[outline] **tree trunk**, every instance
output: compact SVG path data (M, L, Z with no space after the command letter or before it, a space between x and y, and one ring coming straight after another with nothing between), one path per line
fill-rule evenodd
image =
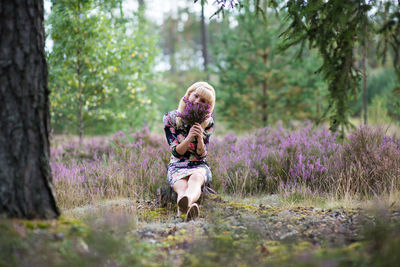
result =
M177 36L176 29L176 21L173 17L173 14L171 14L169 22L169 28L168 26L169 32L169 37L168 37L170 41L168 44L169 46L169 56L170 70L171 74L175 74L176 70L176 60L175 56L176 50L176 34Z
M363 96L362 100L363 104L363 122L366 127L367 124L367 74L366 70L367 62L367 45L366 38L364 38L363 51Z
M138 0L139 5L139 9L144 8L145 3L144 0Z
M316 109L317 116L315 117L319 118L320 116L321 110L321 106L320 101L321 103L320 94L320 90L318 87L317 93L316 100L317 98Z
M144 0L140 0L138 1L139 7L138 5L139 17L139 26L142 26L144 24L145 16L145 10L146 8Z
M268 85L267 78L265 75L263 78L262 86L263 92L262 111L263 111L262 116L262 122L264 127L268 126L267 125L268 118L267 109L267 93ZM266 67L268 56L268 55L267 51L264 51L263 56L264 67L265 65Z
M83 102L82 81L81 82L82 71L81 64L82 50L79 44L76 52L77 62L76 70L78 82L78 93L79 91L78 98L78 106L79 104L78 111L78 124L79 138L79 142L80 148L82 148L83 140L84 129L83 120ZM82 15L81 8L81 4L80 2L78 3L79 17Z
M48 75L44 49L45 40L44 29L44 17L43 0L1 0L0 5L0 126L0 214L4 214L10 217L26 218L30 219L37 218L51 219L60 215L56 204L49 161L50 157L49 132L50 126L50 119L47 80Z
M80 59L80 55L78 51L78 56L77 54L78 60L77 74L78 82L78 92L79 90L78 98L78 102L79 106L78 111L78 121L79 137L79 141L80 147L82 147L83 139L83 134L84 129L83 120L83 106L82 91L81 76Z
M202 0L201 3L201 21L202 39L202 51L204 62L204 71L206 72L206 76L207 80L209 80L208 65L208 56L207 39L206 28L204 14L204 1Z

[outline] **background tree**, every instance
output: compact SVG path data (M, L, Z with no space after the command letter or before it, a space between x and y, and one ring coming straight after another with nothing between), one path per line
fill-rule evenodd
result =
M238 9L238 14L225 14L223 29L213 51L215 56L216 72L219 78L218 88L220 89L218 110L223 119L236 128L262 127L279 120L288 121L295 119L303 120L308 119L316 120L317 116L324 105L321 101L326 86L319 75L314 74L319 60L313 51L307 51L306 59L302 62L295 60L297 48L292 48L281 54L278 48L279 40L279 35L284 25L272 10L266 11L264 15L256 8L260 5L259 1L242 1L242 7Z
M283 82L283 78L281 74L278 70L282 65L282 58L277 57L275 40L278 35L279 24L273 22L272 20L264 21L261 16L256 16L254 11L254 1L242 1L243 5L236 17L227 15L224 21L225 25L225 30L221 35L220 42L215 49L217 71L219 75L220 83L220 101L219 110L224 119L235 125L240 125L244 128L253 127L261 125L267 126L268 116L273 107L269 107L270 102L269 98L275 98L271 95L276 93L276 89L281 86ZM230 28L229 26L233 18L237 20L237 26ZM251 121L248 117L252 117Z
M44 47L45 42L44 27L44 12L42 0L29 1L15 0L1 1L0 8L0 113L0 213L10 217L51 219L57 217L59 213L55 200L49 161L50 153L49 136L50 122L48 90L47 83L47 68Z
M187 7L176 6L169 11L165 13L165 18L163 22L160 26L160 47L162 50L162 62L167 65L166 69L160 72L162 82L159 86L159 91L162 97L162 108L164 112L176 108L178 102L186 90L193 82L206 79L207 73L205 72L203 52L202 26L201 18L198 11L193 10L193 6L190 2ZM219 22L215 20L210 20L205 16L204 20L206 32L220 32L219 26ZM212 38L206 38L207 48L216 40ZM209 63L213 61L212 53L207 52ZM210 78L211 83L215 80L214 76Z
M316 47L323 58L323 63L320 69L329 85L329 106L326 112L332 111L330 117L330 130L337 131L341 125L341 136L344 137L344 128L350 126L348 118L350 109L349 106L350 100L358 96L360 76L354 65L354 48L359 36L365 29L364 24L366 15L373 5L360 0L342 1L331 1L315 0L306 2L298 0L290 0L287 4L288 18L291 21L290 25L283 34L285 38L285 48L299 43L304 44L308 40L311 47Z
M154 37L149 33L149 29L144 18L137 13L134 17L125 17L123 10L116 5L106 6L102 5L100 1L89 0L85 1L68 1L54 0L51 12L48 19L50 36L54 43L53 47L48 56L50 68L50 86L52 93L53 126L58 131L74 126L82 139L85 129L92 133L103 133L131 127L136 128L142 125L145 121L149 121L154 113L149 108L154 92L145 92L153 71L153 66L156 53Z
M202 0L201 1L201 26L202 46L202 50L203 60L204 70L206 74L206 79L209 80L208 65L208 55L207 36L207 32L205 20L204 10L204 6L206 1Z
M211 6L212 1L203 1L204 24L209 34L206 41L209 73L205 71L201 11L202 3L165 1L165 6L172 6L164 15L161 24L159 14L153 24L148 21L153 12L144 12L147 7L153 9L161 3L138 0L134 8L142 11L130 14L128 1L85 0L80 3L91 4L88 14L97 20L91 39L83 36L80 40L89 45L86 55L89 59L91 72L86 75L85 90L82 112L84 132L88 134L105 134L122 129L137 128L145 124L158 129L159 119L163 113L174 108L188 86L195 81L204 79L210 74L208 81L218 90L216 117L221 129L237 128L238 122L231 118L238 118L244 130L250 127L260 127L281 120L285 123L300 120L325 121L329 118L333 122L338 108L343 107L345 118L357 124L358 117L367 113L362 111L363 103L360 96L362 59L367 59L366 74L369 78L366 84L366 104L371 105L371 112L384 107L383 113L394 114L394 97L389 96L396 76L390 59L383 65L376 60L376 34L373 29L382 27L385 23L373 15L384 11L377 5L378 1L347 1L346 5L352 4L354 14L340 20L370 21L371 25L365 28L365 23L359 23L361 31L347 31L347 22L338 22L333 33L325 24L342 16L342 4L335 1L307 1L311 6L326 5L338 8L336 17L324 17L328 7L317 12L315 18L301 17L306 29L305 37L283 52L276 49L277 45L284 40L278 35L293 22L285 1L259 0L247 1L220 1L217 8ZM50 57L50 84L54 99L52 109L53 126L56 132L78 133L77 104L77 79L71 75L63 80L65 64L63 44L57 38L52 49L48 49L49 56L57 50L61 52L59 57ZM349 83L355 86L355 91L342 89L348 94L343 98L342 93L327 90L334 78L348 82L351 75L355 79ZM306 37L314 33L319 36L320 27L325 29L327 38L332 42L330 47L324 44L327 56L325 60L317 43L318 36L313 42ZM350 57L331 57L334 66L326 59L346 49L337 50L336 39L345 45L347 36L350 41L348 47ZM68 32L68 27L61 36L71 38L86 31ZM352 72L350 76L345 76L343 68L339 63L349 59L353 63L342 65ZM229 11L211 18L207 9ZM315 72L323 65L330 65L332 72L321 71ZM155 56L156 45L162 52L160 57ZM362 9L366 4L379 7L372 9ZM49 32L56 28L48 20ZM362 55L362 47L366 47L366 57ZM394 53L390 50L387 55L391 60ZM333 100L332 95L347 101ZM61 22L64 14L55 17ZM294 60L300 53L302 61ZM245 16L245 4L250 6ZM63 93L65 88L74 93ZM333 70L342 70L335 76ZM364 38L364 32L368 32L368 38ZM286 45L296 39L288 39ZM272 49L266 54L264 48ZM368 39L367 47L362 44ZM287 15L288 21L282 20ZM81 21L88 19L82 16Z
M388 53L392 59L393 65L397 78L397 85L393 88L389 103L390 107L390 115L400 121L400 1L383 1L385 2L380 2L379 9L377 16L382 24L378 32L380 36L379 54L385 62Z

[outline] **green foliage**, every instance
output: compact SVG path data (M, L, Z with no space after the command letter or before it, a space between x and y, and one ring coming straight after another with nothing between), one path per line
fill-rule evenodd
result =
M321 60L317 55L315 50L308 51L304 51L304 57L302 60L298 60L295 56L296 50L294 49L287 50L285 56L289 58L287 61L288 66L284 70L286 75L285 77L286 85L280 89L281 92L279 97L281 104L278 110L273 110L276 120L280 119L287 122L287 124L293 119L302 121L309 120L317 122L321 119L323 110L327 108L328 88L321 74L317 72L317 66L321 64Z
M91 133L109 132L130 127L136 128L142 125L144 120L148 121L155 115L149 111L153 92L149 92L146 80L151 80L156 51L155 46L155 39L145 21L140 23L138 13L130 18L124 15L122 11L115 10L118 5L122 6L122 1L110 1L105 5L102 1L90 0L87 1L54 1L48 20L49 35L54 44L52 48L48 53L49 75L49 85L51 92L51 107L53 128L57 131L62 131L73 133L84 128Z
M381 4L377 13L378 21L381 25L378 31L380 35L380 42L378 47L378 51L381 58L385 61L390 48L391 55L393 62L393 64L397 78L397 86L393 88L391 96L389 102L390 110L390 114L394 119L400 120L400 48L400 2L395 3L394 1L388 1Z
M233 17L226 16L223 22L225 29L220 38L218 43L215 47L215 53L216 57L215 61L220 81L218 99L219 99L218 106L219 115L231 125L244 129L267 124L269 112L274 109L269 105L276 95L274 92L283 85L283 77L279 69L283 65L281 59L277 54L275 49L277 32L279 27L275 20L264 24L264 19L260 16L256 16L252 9L253 7L251 1L245 1L237 16ZM237 23L236 27L230 27L230 22L233 18Z
M342 136L344 128L350 126L348 119L349 115L349 104L351 99L357 96L358 92L360 76L354 66L354 48L358 39L365 36L366 32L367 14L372 7L372 3L367 3L363 0L339 1L334 1L314 0L305 2L301 0L290 0L287 4L287 10L288 14L287 19L291 21L290 25L282 34L285 38L283 48L287 48L300 43L303 47L308 40L310 47L316 47L321 55L323 60L320 70L328 83L329 95L329 106L327 112L332 111L330 115L330 130L337 131L342 125Z
M81 221L62 218L61 220L51 222L51 227L43 229L37 227L33 229L25 226L25 222L17 220L12 221L4 220L0 220L0 233L3 238L0 241L0 266L107 266L111 265L120 266L152 266L152 262L156 254L155 246L139 240L139 236L131 231L134 227L129 220L131 219L117 213L108 213L100 218L93 218L89 225L83 224ZM156 266L168 266L163 261Z
M302 62L295 60L296 48L289 50L285 53L279 53L277 46L279 33L283 25L271 10L263 14L258 14L258 1L242 1L243 7L238 11L238 15L227 15L222 23L224 29L214 47L216 71L220 81L218 88L218 114L232 127L244 129L255 127L264 126L271 122L282 120L287 122L293 119L303 120L307 119L316 120L319 115L319 111L323 106L321 100L326 93L326 87L320 75L315 75L316 67L320 61L313 51L307 53L306 59Z
M370 124L375 124L390 123L391 121L390 117L388 115L388 111L387 107L388 103L387 98L383 95L376 95L372 100L372 101L367 111L368 113L368 120Z
M160 28L160 47L162 51L164 62L169 65L169 69L161 72L162 79L158 82L157 86L160 96L159 101L162 114L163 113L177 108L179 102L185 93L187 88L192 84L197 81L205 80L207 76L203 69L203 61L200 52L202 48L201 43L201 24L200 15L189 8L192 4L187 7L177 7L176 12L172 12L167 14ZM206 26L208 32L220 32L220 23L214 20L209 20ZM209 45L214 42L214 38L208 38ZM209 82L213 84L212 78ZM210 60L213 60L211 53Z
M367 100L368 106L367 110L371 108L369 106L375 97L381 97L389 99L391 98L391 94L394 88L396 87L397 81L396 75L393 69L389 68L379 68L381 69L372 70L370 74L368 75L367 80ZM362 99L358 98L357 100L353 101L351 105L352 107L352 112L355 114L360 114L361 110L362 103ZM389 103L387 103L386 109L389 109Z
M400 87L396 87L392 92L391 97L388 102L389 106L389 114L390 116L398 121L400 121ZM400 80L399 77L398 80Z
M400 2L390 1L383 1L385 2L380 2L376 16L377 26L379 27L378 31L379 37L379 43L377 48L379 57L385 62L388 54L391 56L397 79L397 85L393 89L389 101L389 113L391 117L397 120L400 120L400 52L399 48L400 44Z
M397 70L400 69L400 53L399 49L400 43L400 2L395 3L395 1L383 1L385 2L380 2L379 9L377 13L377 17L378 27L379 27L378 32L381 36L378 48L379 55L385 60L390 47L392 53L393 65Z
M365 236L365 240L368 242L367 251L369 258L368 264L376 266L395 266L400 260L400 256L398 252L400 249L400 222L397 220L390 220L388 214L388 210L379 210L376 215L376 220L372 223L368 223L364 226L363 231L363 235Z

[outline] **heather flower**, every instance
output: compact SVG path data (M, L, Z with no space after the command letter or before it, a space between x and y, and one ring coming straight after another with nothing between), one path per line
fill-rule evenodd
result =
M210 117L211 116L210 111L212 106L204 103L194 103L190 102L187 98L182 99L186 103L186 107L184 112L182 113L178 112L176 116L181 117L183 122L190 126L194 125L196 123L200 123L200 124Z
M272 128L266 127L239 137L233 134L229 134L222 138L212 138L207 151L212 151L207 160L213 171L212 187L218 191L243 195L263 193L281 193L289 198L307 198L317 196L321 193L331 193L343 196L348 193L361 194L376 194L400 189L400 138L387 136L383 130L363 127L353 132L343 145L336 141L337 135L330 132L324 127L316 127L309 123L297 125L290 130L281 126ZM153 198L157 188L166 183L167 168L170 158L170 149L162 136L150 134L147 127L130 134L119 132L110 137L92 138L84 139L83 146L79 145L78 138L70 139L55 137L51 149L52 169L58 202L62 208L70 208L88 204L99 199L124 198ZM185 137L180 134L176 137L180 143Z

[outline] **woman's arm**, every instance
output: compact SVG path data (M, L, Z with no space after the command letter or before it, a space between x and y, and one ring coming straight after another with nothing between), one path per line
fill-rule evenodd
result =
M200 156L204 156L203 155L206 151L204 142L203 138L203 134L201 134L201 135L197 137L198 142L197 145L196 153Z
M184 155L188 149L189 144L193 141L194 138L198 136L202 136L202 129L200 125L201 124L195 123L197 124L193 125L189 131L188 136L179 144L175 147L177 153L181 155ZM199 138L197 139L201 139L203 138Z
M208 126L202 131L201 138L199 138L197 139L201 141L198 142L196 153L201 160L207 156L207 150L208 144L210 140L210 137L212 133L214 128L214 124L213 120L211 120Z
M175 157L180 157L180 155L176 152L176 148L179 143L176 132L174 121L174 117L172 117L171 112L170 114L169 112L164 115L163 120L164 129L166 136L167 141L169 146L170 146L171 152Z

